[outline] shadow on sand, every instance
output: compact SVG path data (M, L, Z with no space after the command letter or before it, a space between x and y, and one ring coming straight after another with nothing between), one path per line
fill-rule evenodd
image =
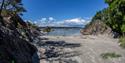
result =
M39 46L45 47L46 48L46 52L44 53L46 57L46 60L51 61L49 62L58 61L68 62L69 63L68 61L70 61L70 63L75 63L73 62L78 63L76 61L72 61L71 57L72 58L80 55L82 54L78 51L74 51L73 49L81 46L80 43L68 43L64 41L46 41L43 43L39 43Z
M80 43L68 43L64 41L47 41L43 43L38 43L39 46L49 46L58 47L71 48L80 47L81 46Z

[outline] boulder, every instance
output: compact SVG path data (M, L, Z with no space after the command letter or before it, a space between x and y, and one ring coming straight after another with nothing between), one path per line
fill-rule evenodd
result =
M10 29L1 25L0 26L0 63L33 63L33 57L34 53L38 52L37 51L36 47L29 42L18 37L18 33L14 30L10 30Z
M83 35L92 35L105 34L112 34L112 29L106 25L103 21L97 20L90 22L89 24L85 26L85 28L80 31Z

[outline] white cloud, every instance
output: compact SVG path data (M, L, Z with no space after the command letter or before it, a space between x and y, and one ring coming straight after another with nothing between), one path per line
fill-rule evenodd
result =
M37 24L37 21L34 21L34 24Z
M84 24L86 21L84 19L80 18L76 18L72 19L69 19L64 21L65 23L69 23L78 24Z
M46 21L48 19L46 18L41 18L40 21Z
M79 26L83 26L90 22L90 20L88 20L89 18L88 19L78 18L68 19L60 21L58 21L52 17L48 17L50 18L42 18L39 20L37 20L37 24L40 26L77 26L75 27ZM36 22L36 21L35 20L35 22Z
M52 17L47 18L51 21L56 20Z

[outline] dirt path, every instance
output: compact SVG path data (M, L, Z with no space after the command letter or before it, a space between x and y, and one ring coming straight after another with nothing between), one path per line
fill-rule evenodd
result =
M118 40L116 39L109 38L108 36L104 36L100 35L102 36L65 36L67 37L59 36L54 36L56 37L50 36L44 36L50 39L46 41L53 41L57 42L64 41L66 43L68 43L68 45L64 47L63 48L63 54L64 54L66 55L61 55L61 57L63 58L59 59L56 60L58 61L51 61L51 63L59 63L59 61L58 60L63 60L63 62L61 63L125 63L125 49L122 49L122 48L118 46ZM101 53L102 54L104 53L115 53L120 55L122 56L118 58L114 58L104 59L101 57ZM67 53L70 52L70 54ZM77 46L79 47L75 47L76 46ZM52 60L52 58L50 59ZM79 43L79 46L78 45ZM71 46L73 47L70 47Z

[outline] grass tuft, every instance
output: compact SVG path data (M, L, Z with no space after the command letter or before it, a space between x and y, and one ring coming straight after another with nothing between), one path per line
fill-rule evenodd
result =
M101 56L103 59L116 58L118 58L122 56L119 54L117 54L113 52L114 53L102 53Z

